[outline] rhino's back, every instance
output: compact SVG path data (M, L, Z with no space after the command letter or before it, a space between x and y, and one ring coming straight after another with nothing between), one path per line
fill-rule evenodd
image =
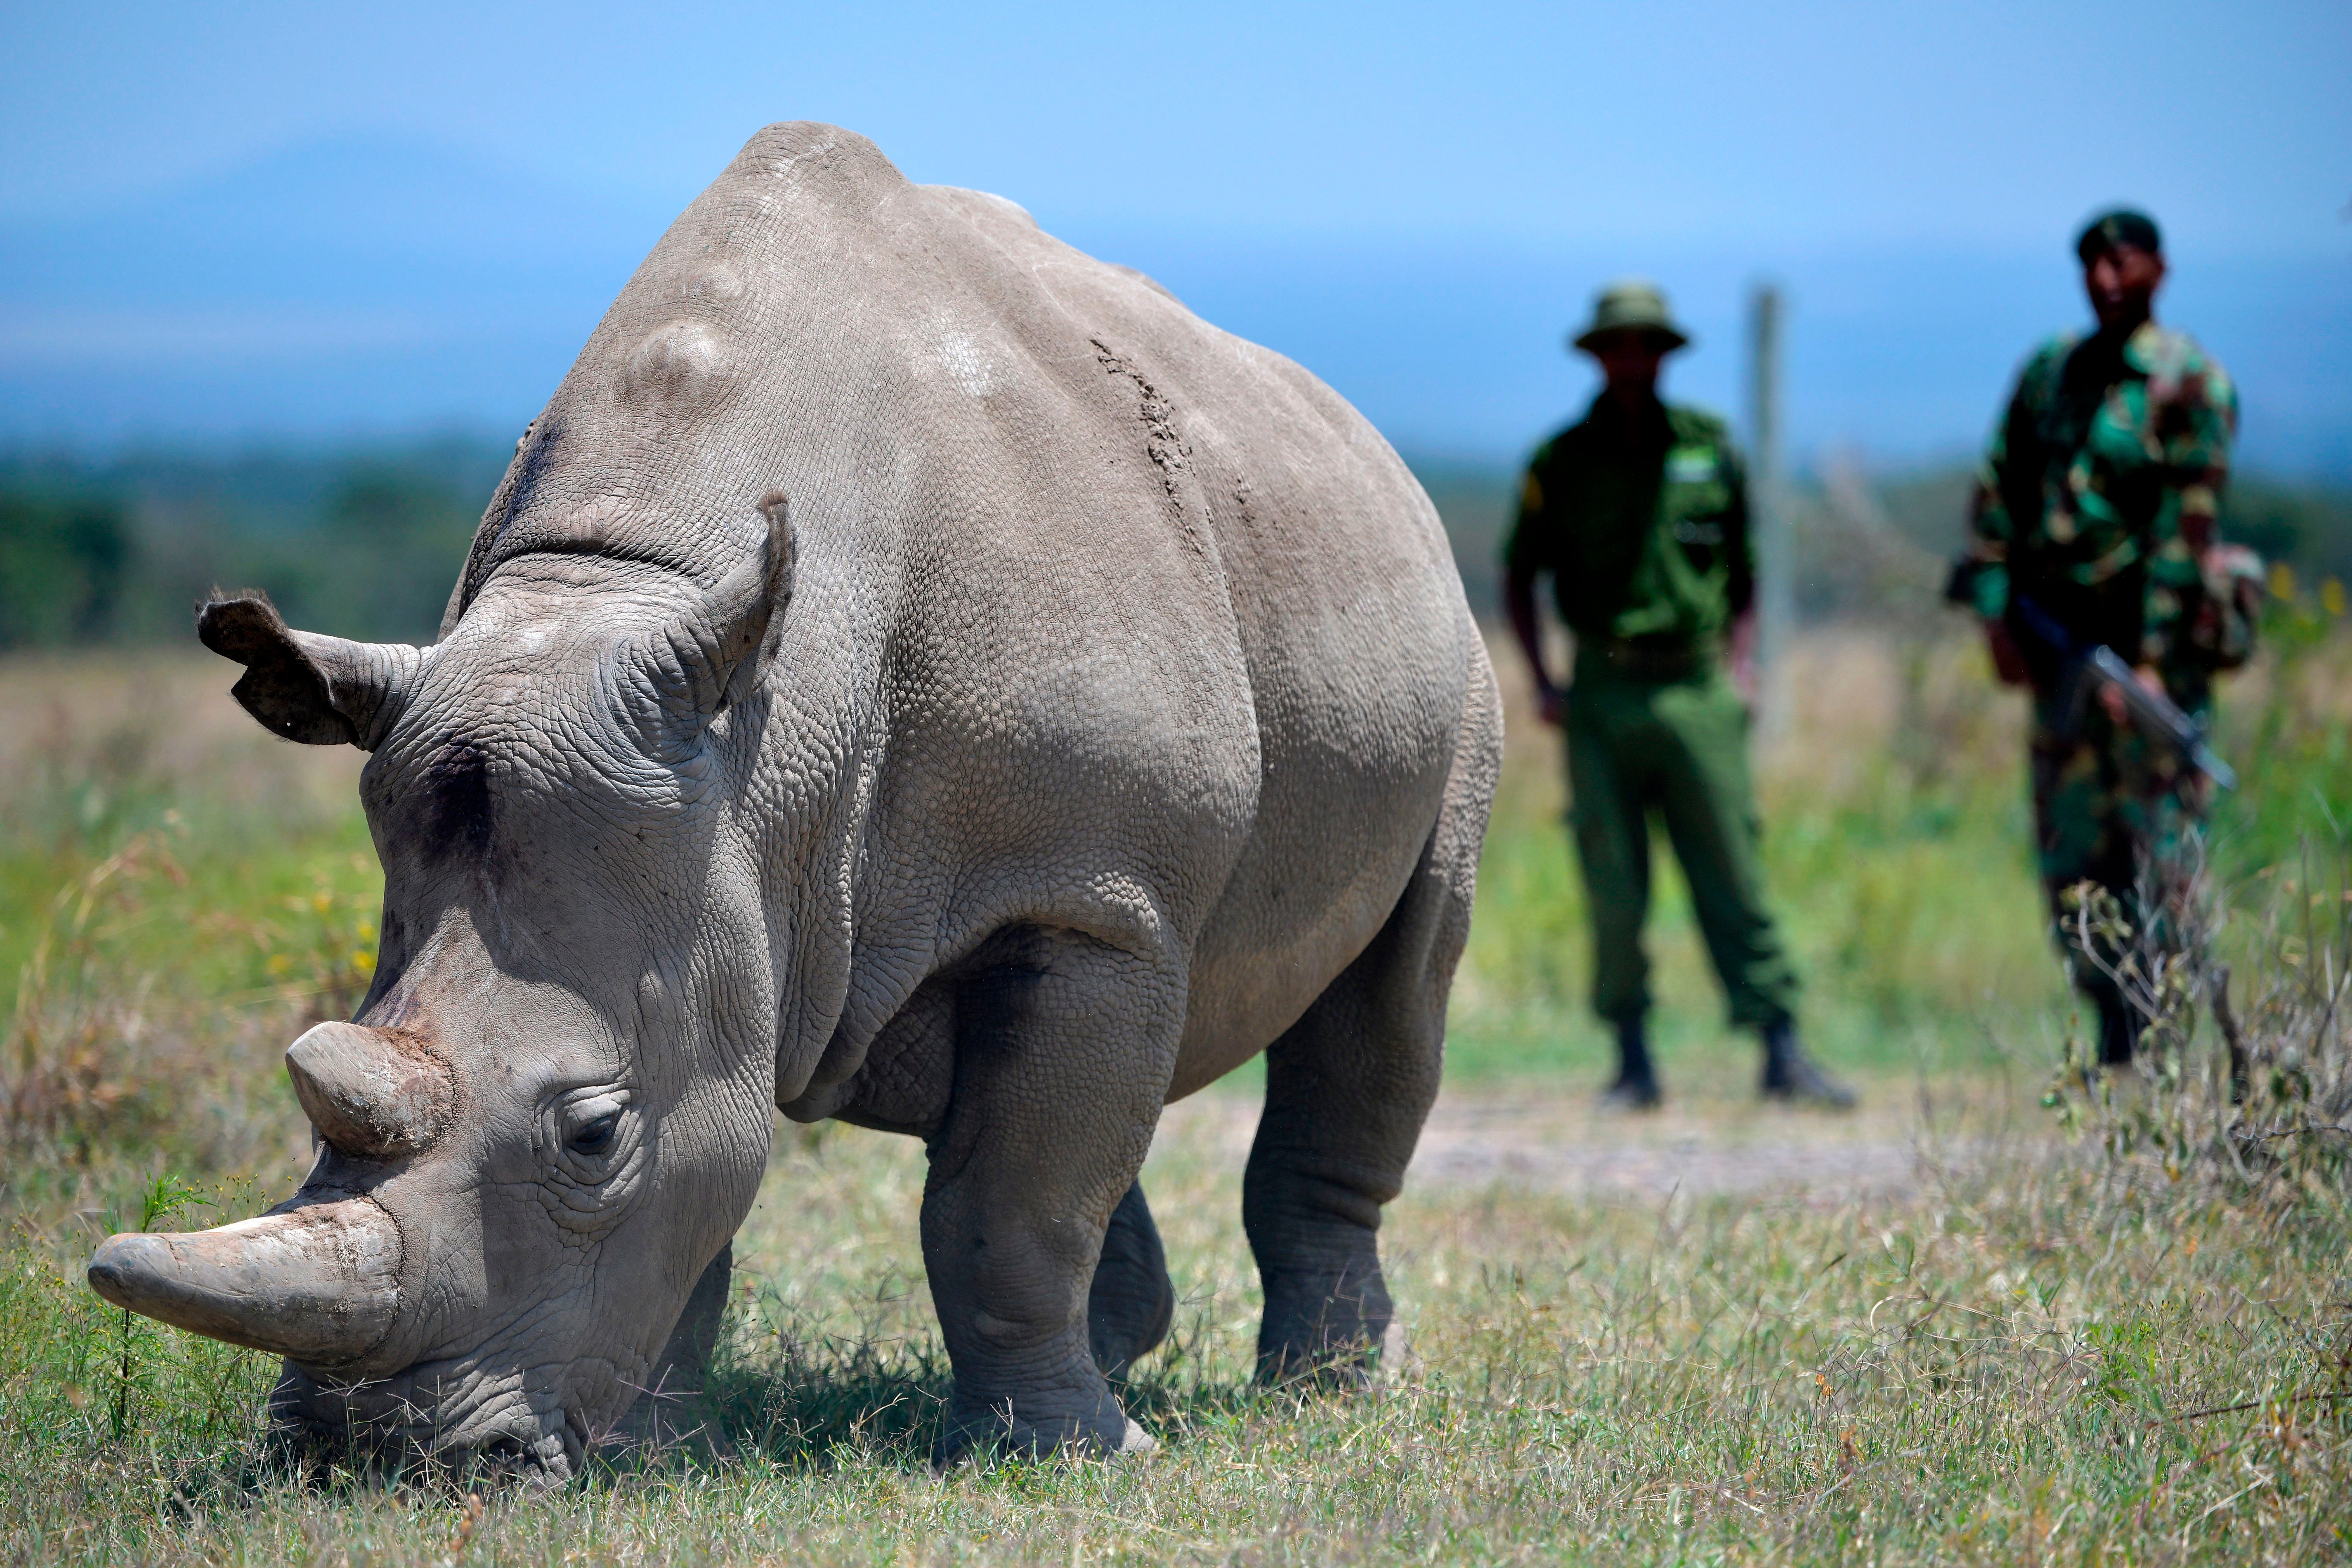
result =
M1141 275L1087 258L1040 232L1017 207L970 193L938 191L935 198L958 209L1079 328L1096 374L1118 389L1129 427L1119 437L1159 487L1150 510L1213 572L1220 601L1198 605L1201 635L1230 639L1245 684L1256 784L1246 837L1197 940L1186 1047L1175 1090L1186 1093L1256 1051L1286 1026L1373 936L1412 870L1439 810L1474 684L1491 680L1441 524L1425 494L1385 440L1343 399L1288 359L1208 325Z

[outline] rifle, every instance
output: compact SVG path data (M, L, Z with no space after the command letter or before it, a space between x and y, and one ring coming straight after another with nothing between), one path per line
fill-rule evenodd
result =
M2149 741L2167 747L2223 790L2234 790L2239 783L2233 770L2210 748L2205 724L2184 711L2167 696L2143 686L2131 668L2105 643L2084 648L2064 626L2031 598L2011 595L2011 606L2017 623L2060 660L2059 691L2065 694L2066 726L2070 731L2079 723L2082 707L2102 687L2117 690L2133 727Z

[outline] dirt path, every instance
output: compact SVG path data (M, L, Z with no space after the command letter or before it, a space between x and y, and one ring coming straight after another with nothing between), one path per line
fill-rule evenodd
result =
M1726 1100L1684 1102L1647 1115L1604 1114L1585 1096L1446 1092L1426 1127L1407 1181L1412 1187L1481 1187L1497 1184L1549 1191L1633 1199L1673 1194L1772 1194L1834 1204L1857 1196L1911 1192L1957 1166L1981 1163L1990 1145L1981 1139L1928 1135L1921 1108L1897 1086L1885 1086L1858 1112L1840 1117ZM1245 1157L1258 1115L1255 1101L1239 1094L1210 1093L1169 1108L1161 1137L1205 1141L1234 1160Z

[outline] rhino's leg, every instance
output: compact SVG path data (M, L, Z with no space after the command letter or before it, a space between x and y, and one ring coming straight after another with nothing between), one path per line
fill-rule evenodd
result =
M1391 1306L1375 1242L1382 1206L1396 1195L1440 1081L1445 997L1466 935L1476 838L1451 843L1443 822L1412 881L1375 941L1268 1051L1265 1106L1244 1179L1244 1219L1265 1290L1257 1373L1263 1382L1308 1377L1346 1384L1362 1382L1391 1319Z
M1111 1215L1089 1291L1088 1312L1089 1339L1096 1364L1108 1379L1124 1379L1134 1363L1161 1343L1171 1323L1175 1300L1161 1244L1140 1184L1132 1184Z
M1088 1338L1088 1297L1107 1226L1146 1155L1171 1069L1183 1009L1179 973L1074 931L1024 929L992 941L983 964L958 987L954 1081L946 1118L933 1138L922 1213L923 1253L956 1384L935 1460L945 1464L977 1446L1033 1454L1067 1447L1121 1453L1150 1447L1150 1439L1127 1418L1097 1364Z

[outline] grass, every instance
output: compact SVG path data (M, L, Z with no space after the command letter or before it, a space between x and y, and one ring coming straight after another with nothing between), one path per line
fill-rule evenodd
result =
M945 1378L908 1260L917 1151L849 1131L782 1152L745 1247L761 1281L737 1307L736 1359L722 1383L738 1461L631 1468L551 1498L495 1493L464 1544L481 1562L767 1560L887 1561L1807 1560L1867 1554L1892 1561L2317 1560L2347 1550L2341 1500L2352 1472L2342 1207L2288 1202L2263 1209L2030 1160L2016 1181L1940 1188L1883 1205L1717 1200L1636 1208L1509 1191L1407 1196L1389 1242L1411 1341L1386 1387L1353 1400L1252 1393L1244 1382L1254 1315L1231 1163L1179 1140L1151 1167L1183 1298L1178 1347L1134 1392L1163 1449L1140 1464L1006 1465L932 1479L922 1462ZM219 1347L156 1331L126 1440L110 1436L114 1315L29 1257L7 1279L9 1478L0 1530L27 1558L445 1561L469 1515L458 1494L275 1482L249 1457L266 1369Z
M261 1443L267 1360L123 1316L80 1284L80 1262L109 1229L216 1223L285 1194L306 1163L305 1131L275 1060L285 1041L362 980L373 865L350 806L349 758L270 744L233 714L203 663L14 665L0 690L0 950L9 1013L0 1212L0 1542L12 1560L373 1563L1173 1561L2319 1562L2352 1555L2352 1210L2329 1140L2226 1145L2190 1124L2227 1114L2154 1074L2113 1095L2037 1105L2072 1026L2036 911L2012 701L1989 689L1973 649L1849 632L1809 640L1791 730L1763 758L1770 874L1810 979L1808 1028L1922 1157L1918 1177L1876 1194L1827 1188L1629 1198L1518 1184L1412 1186L1391 1210L1385 1241L1405 1332L1372 1393L1327 1399L1250 1388L1256 1286L1238 1223L1239 1156L1252 1112L1244 1082L1172 1110L1146 1174L1182 1299L1176 1334L1129 1393L1162 1448L1141 1462L970 1467L936 1479L923 1464L947 1383L915 1245L919 1148L849 1128L785 1129L739 1252L728 1357L712 1391L731 1458L637 1455L555 1494L294 1480ZM1449 1096L1473 1107L1569 1102L1600 1079L1606 1042L1584 1016L1581 907L1546 745L1514 745L1450 1035ZM2316 622L2274 637L2294 658L2250 679L2231 711L2231 750L2260 763L2216 832L2219 881L2286 922L2226 928L2251 1027L2301 1037L2278 986L2341 962L2340 888L2288 854L2344 808L2347 644ZM1655 922L1664 1064L1685 1107L1676 1137L1811 1145L1859 1134L1846 1123L1759 1117L1742 1106L1750 1047L1730 1037L1671 876ZM1609 1140L1623 1131L1565 1110L1562 1137Z

